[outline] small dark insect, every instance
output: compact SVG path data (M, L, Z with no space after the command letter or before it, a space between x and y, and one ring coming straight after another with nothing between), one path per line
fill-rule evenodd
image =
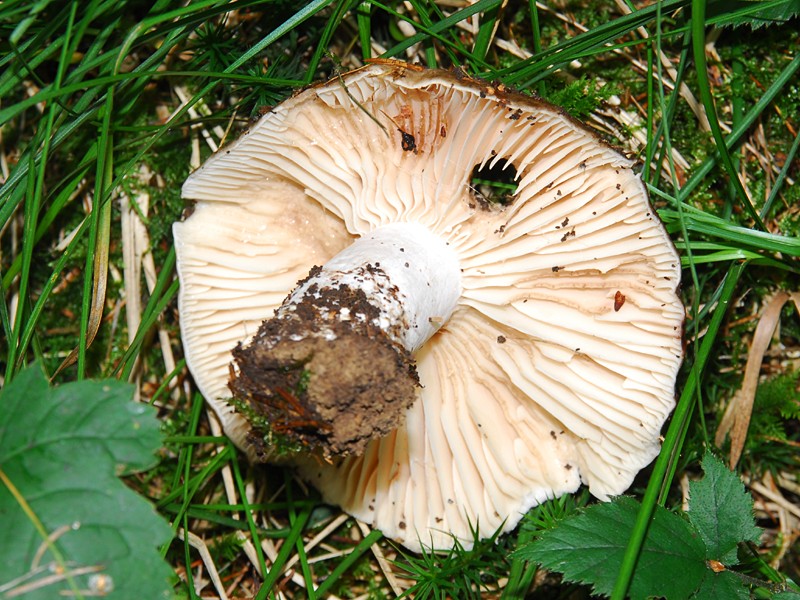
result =
M401 146L404 151L411 151L416 152L416 142L414 136L411 134L401 130L399 130L402 138L401 142Z
M625 295L623 295L619 290L615 292L614 303L614 312L618 312L624 304L626 299Z

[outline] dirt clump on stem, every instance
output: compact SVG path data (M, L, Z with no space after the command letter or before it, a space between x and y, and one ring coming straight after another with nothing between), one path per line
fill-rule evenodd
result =
M306 449L319 451L324 458L361 454L370 440L387 434L399 425L404 412L416 399L419 382L413 359L408 351L388 336L377 324L380 310L369 303L363 290L342 287L310 288L303 298L287 311L278 311L277 316L263 323L251 341L234 349L235 365L229 385L234 397L245 402L260 421L268 422L269 433L260 429L249 419L254 428L249 437L259 454L270 455L265 433L282 436ZM352 318L341 318L344 313Z

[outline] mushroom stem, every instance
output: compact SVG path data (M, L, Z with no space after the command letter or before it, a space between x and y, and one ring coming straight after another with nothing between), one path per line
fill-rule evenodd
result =
M381 227L360 238L321 267L314 267L277 310L273 318L264 322L248 345L234 349L235 367L230 384L234 397L247 403L250 413L270 425L265 429L252 422L251 441L264 459L270 458L269 437L278 434L305 447L320 448L324 456L360 454L371 439L385 435L398 426L405 410L415 401L419 384L412 355L451 317L461 292L460 261L445 241L420 224L402 223Z

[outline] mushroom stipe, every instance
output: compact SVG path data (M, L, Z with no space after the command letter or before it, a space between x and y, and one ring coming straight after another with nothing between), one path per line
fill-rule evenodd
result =
M633 163L559 109L539 100L453 72L429 70L395 61L381 61L302 91L265 114L241 139L207 161L183 186L183 196L196 201L192 214L174 227L179 272L181 327L187 363L201 392L222 421L226 433L253 461L290 461L328 500L413 550L472 545L474 529L482 536L512 529L529 507L587 485L600 500L622 493L660 450L660 430L674 405L674 384L682 356L681 335L684 311L677 294L680 273L678 255L651 207ZM487 204L471 182L476 177L508 190L508 198Z

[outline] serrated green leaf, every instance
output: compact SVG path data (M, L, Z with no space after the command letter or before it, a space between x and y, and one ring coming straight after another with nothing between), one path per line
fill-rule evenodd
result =
M726 565L737 564L737 547L739 542L746 541L759 542L761 531L755 524L753 513L753 501L736 475L732 472L718 459L707 452L701 462L705 475L702 480L689 483L689 519L701 536L706 547L706 558L718 560Z
M154 465L156 452L161 445L159 426L152 407L132 402L132 386L118 381L83 381L50 388L38 365L21 372L0 394L0 469L5 484L0 484L0 529L4 542L0 547L0 592L29 590L18 597L27 600L49 600L78 593L89 596L100 587L111 591L104 598L171 598L170 568L161 558L156 548L172 539L171 529L148 502L123 484L116 475ZM47 546L38 524L53 543Z
M788 591L781 592L773 596L773 600L800 600L800 593L795 592L791 590L786 590Z
M766 2L763 0L756 0L764 4L764 8L753 14L751 20L747 23L754 29L767 25L781 25L800 14L800 0L783 0L774 4Z
M737 600L749 600L751 596L747 587L741 579L728 571L723 571L718 573L708 570L699 588L691 598L698 600L714 599Z
M708 17L719 17L718 25L737 27L743 25L749 25L753 30L768 25L780 25L785 23L790 19L800 14L800 0L722 0L709 3Z
M567 518L555 528L544 532L539 538L517 551L520 557L538 563L551 570L563 573L566 580L591 584L596 592L607 595L611 594L640 505L636 500L628 497L620 497L611 502L592 506L576 516ZM676 600L688 598L701 585L707 572L704 544L686 520L657 506L629 591L631 600L643 600L653 596Z

